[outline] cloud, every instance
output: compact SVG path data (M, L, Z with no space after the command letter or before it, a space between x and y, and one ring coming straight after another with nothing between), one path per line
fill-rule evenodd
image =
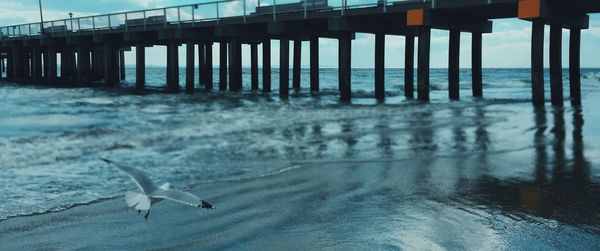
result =
M164 4L164 0L126 0L132 3L140 6L145 8L156 7Z

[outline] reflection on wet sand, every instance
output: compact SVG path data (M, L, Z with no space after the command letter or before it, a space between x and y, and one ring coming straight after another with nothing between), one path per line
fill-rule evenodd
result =
M534 119L536 127L534 135L534 176L532 180L525 176L515 178L505 179L488 176L480 177L476 185L472 190L482 194L475 195L474 198L477 202L488 205L495 205L510 214L526 216L537 216L569 224L594 227L596 234L600 233L598 226L600 219L595 209L600 208L600 184L589 182L590 178L588 163L584 156L582 134L583 118L579 109L573 109L572 114L572 141L572 155L570 159L565 153L567 145L565 111L561 108L556 108L548 112L544 109L535 109ZM547 125L547 117L550 113L553 117L552 124Z

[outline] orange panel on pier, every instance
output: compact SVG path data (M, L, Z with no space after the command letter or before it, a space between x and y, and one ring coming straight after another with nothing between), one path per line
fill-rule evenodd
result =
M409 10L407 14L407 25L410 26L417 26L424 25L424 11L423 9L419 9L417 10Z
M518 9L518 17L522 19L526 19L537 18L541 17L541 0L519 0Z

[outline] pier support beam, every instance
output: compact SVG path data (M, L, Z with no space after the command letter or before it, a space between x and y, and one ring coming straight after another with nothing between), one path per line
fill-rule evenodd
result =
M206 75L205 88L207 90L212 90L213 88L214 81L213 76L213 42L209 42L204 46L205 52L205 77Z
M63 84L64 84L69 81L67 80L70 78L69 73L69 61L67 49L66 49L60 52L60 79Z
M532 23L532 35L531 58L532 84L532 101L534 105L544 105L544 38L544 22L540 20L534 20Z
M552 23L550 31L550 70L551 92L551 99L552 105L558 106L562 106L564 98L563 93L562 66L562 24L558 23Z
M259 89L258 70L258 46L256 43L252 43L251 45L250 43L251 55L251 89L253 90L257 90Z
M271 92L271 40L266 38L263 42L262 46L263 60L262 70L263 86L263 92Z
M339 83L340 99L343 101L351 101L351 39L351 34L347 32L342 32L338 38L339 60Z
M280 78L279 95L286 98L289 94L289 39L281 39L280 42Z
M460 100L460 95L459 77L460 71L459 65L460 59L460 35L461 35L459 30L451 30L449 37L449 59L448 74L449 88L448 86L449 94L449 99L454 100Z
M13 71L13 77L18 80L20 80L24 79L25 75L25 54L23 49L19 47L13 47L12 51Z
M238 91L242 90L242 63L241 42L238 40L232 40L229 44L229 57L230 61L229 66L229 76L230 88L228 88L232 91Z
M7 55L7 67L6 71L7 79L9 80L13 80L15 77L15 69L14 55L14 50L10 50L10 49L6 51Z
M310 37L310 89L312 93L316 93L319 92L319 37L317 36Z
M76 74L76 70L75 53L73 49L71 48L65 48L61 54L61 80L64 81L71 83L75 80Z
M219 77L219 88L222 92L228 89L227 83L228 83L227 75L228 63L228 46L226 42L221 41L220 44L220 56Z
M5 69L5 59L2 57L0 57L0 82L4 77L4 75L2 75L6 72ZM1 54L3 52L1 51L0 51Z
M570 92L571 105L575 106L581 106L581 100L580 61L581 28L572 28L570 31L569 56Z
M205 44L199 42L198 47L198 58L199 80L199 85L203 87L206 87L207 81L206 75L207 70L206 59L206 51Z
M6 79L10 80L14 80L15 78L15 73L14 69L15 65L15 60L13 54L15 53L13 49L9 49L7 50L6 51Z
M50 66L48 65L48 61L51 59L48 59L48 50L44 50L42 57L44 61L43 72L44 70L44 81L47 82L48 77L48 73L50 70Z
M194 91L195 75L195 44L189 41L186 45L186 87L185 89L187 93L191 93ZM199 50L202 51L203 47L199 45ZM200 72L200 75L205 74L202 72ZM201 57L198 61L202 61Z
M83 46L79 46L77 49L77 80L78 84L88 84L90 81L90 72L91 68L90 55L90 49L87 47Z
M47 62L48 68L48 73L46 77L46 81L50 84L55 84L57 80L57 56L56 49L53 47L49 47L46 51L48 61L44 63L46 64Z
M376 33L375 36L375 64L374 62L375 70L375 98L380 100L385 98L385 33Z
M92 80L95 81L103 79L104 73L104 66L105 62L104 57L104 53L103 49L102 49L97 48L92 50Z
M473 32L472 35L472 93L474 97L483 97L483 92L482 87L483 89L482 70L482 32Z
M32 79L35 83L39 83L42 79L42 55L41 48L39 47L33 47L32 49L31 62L32 67L31 74Z
M25 79L30 80L32 79L31 70L32 70L31 59L32 61L31 56L32 58L31 48L27 48L24 52L24 75Z
M294 40L293 57L293 88L297 91L300 89L301 85L301 59L302 41L298 40Z
M118 55L117 50L115 46L110 44L105 44L104 49L104 54L103 58L104 66L104 82L105 86L110 87L115 87L118 82L118 71L119 73L118 64Z
M170 42L167 46L167 92L179 92L180 87L179 86L179 69L178 50L178 46L177 42Z
M429 77L430 71L430 48L431 32L431 28L425 26L419 35L418 56L418 83L417 88L418 96L418 100L425 101L429 101L430 81Z
M405 97L410 98L410 99L414 98L414 43L415 37L411 35L405 36L405 60L404 81L404 85Z
M146 67L145 58L145 46L143 45L137 45L136 48L136 87L137 89L141 89L145 88L145 65Z
M119 50L119 57L120 75L120 80L123 81L126 79L126 75L125 58L125 51L123 50Z
M43 52L43 78L44 82L48 82L49 68L49 55L47 49L44 49Z

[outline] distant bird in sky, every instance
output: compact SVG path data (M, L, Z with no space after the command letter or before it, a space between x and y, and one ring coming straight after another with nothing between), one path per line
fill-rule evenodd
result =
M213 209L213 206L209 203L188 192L175 190L173 185L166 183L158 187L152 182L145 173L134 168L123 165L107 159L101 158L101 160L118 168L129 175L138 186L142 193L132 192L125 192L125 201L129 207L135 207L139 214L142 211L147 211L144 217L146 221L150 213L150 209L152 205L161 201L164 199L173 201L190 206L209 209Z

